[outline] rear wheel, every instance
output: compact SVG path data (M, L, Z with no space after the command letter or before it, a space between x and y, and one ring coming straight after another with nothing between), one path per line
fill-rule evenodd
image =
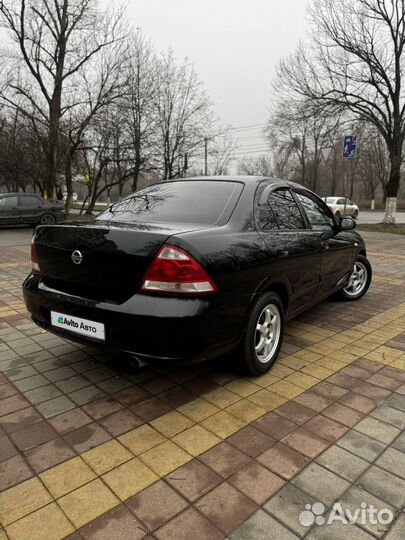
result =
M249 318L246 332L241 349L243 366L245 371L254 376L258 376L268 371L275 362L278 356L282 341L284 329L284 310L283 305L278 295L272 292L262 295L253 308Z
M344 300L353 301L362 297L367 291L370 285L372 277L372 269L370 263L366 257L362 255L358 255L354 265L353 271L346 286L339 291L339 297Z
M55 223L55 218L52 214L46 213L47 214L43 214L40 219L40 224L43 225L51 225Z

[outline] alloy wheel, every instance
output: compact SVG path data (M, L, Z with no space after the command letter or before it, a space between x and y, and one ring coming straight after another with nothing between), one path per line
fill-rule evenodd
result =
M361 261L356 261L353 271L350 277L348 285L344 289L345 293L350 296L356 296L361 293L366 285L368 276L366 267Z
M264 364L268 362L273 357L274 353L277 349L279 343L281 332L281 316L278 307L274 304L268 304L262 311L257 320L254 341L255 353L258 361Z

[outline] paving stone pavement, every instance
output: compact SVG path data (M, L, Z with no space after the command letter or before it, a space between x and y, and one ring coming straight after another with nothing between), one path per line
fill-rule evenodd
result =
M134 373L120 356L69 342L42 331L31 322L22 301L21 282L30 270L28 246L2 247L0 255L0 540L83 540L122 539L197 540L326 539L402 539L405 535L405 424L404 239L398 236L367 233L368 251L375 272L372 286L366 297L354 303L324 302L288 324L280 358L270 373L258 378L242 377L232 370L232 358L181 369L154 364ZM336 502L353 512L363 504L393 513L394 519L390 524L357 523L301 524L298 518L308 505L323 503L321 518L328 519Z

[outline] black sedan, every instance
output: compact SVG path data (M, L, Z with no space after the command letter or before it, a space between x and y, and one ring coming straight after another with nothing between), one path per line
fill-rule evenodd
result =
M128 352L144 360L202 361L235 350L234 357L242 360L246 370L255 376L266 372L276 360L282 341L285 320L290 319L336 292L344 300L357 300L367 291L371 280L371 268L363 239L353 230L355 223L351 218L336 219L327 206L318 196L299 185L269 178L245 177L213 177L164 182L135 193L98 215L93 224L71 223L60 226L38 226L32 241L32 272L23 284L24 298L33 320L41 327L72 340L102 345Z
M45 200L35 193L0 193L0 226L51 224L65 220L65 213L63 203L53 203Z

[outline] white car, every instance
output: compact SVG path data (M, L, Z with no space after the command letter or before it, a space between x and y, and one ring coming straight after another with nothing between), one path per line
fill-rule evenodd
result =
M73 192L72 197L74 203L77 202L78 198L78 196L76 192ZM63 192L63 200L66 201L67 197L67 192Z
M345 205L345 197L327 197L324 199L327 205L332 211L337 218L339 218L345 215L347 216L351 216L355 219L357 218L359 213L359 209L357 205L353 201L346 197L346 208Z

